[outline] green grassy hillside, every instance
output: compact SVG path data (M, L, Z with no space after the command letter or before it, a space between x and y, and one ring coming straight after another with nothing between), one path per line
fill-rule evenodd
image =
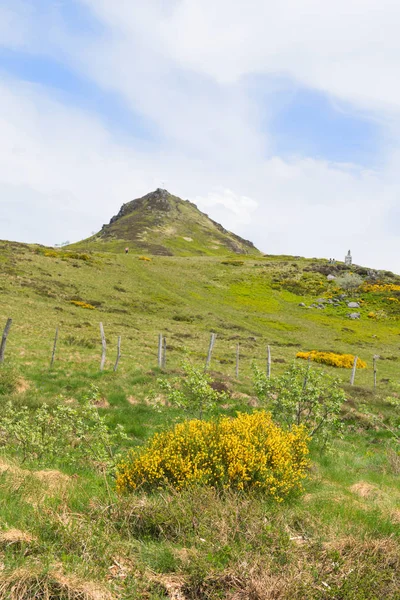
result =
M348 386L350 370L313 364L312 368L340 376L347 396L342 412L344 435L333 440L331 451L321 454L315 450L304 493L278 505L264 498L203 490L117 496L112 476L98 468L74 468L64 458L24 457L3 445L0 460L0 598L12 600L42 599L218 599L325 599L372 600L380 597L400 599L400 459L391 445L393 424L398 427L400 332L400 277L388 272L372 273L366 269L295 257L221 254L216 256L155 256L109 251L123 242L106 241L94 251L57 250L8 242L0 242L0 327L13 318L6 349L6 366L14 366L19 376L15 393L0 392L0 402L34 410L46 403L51 406L78 406L85 394L92 394L111 431L122 423L128 435L127 446L141 446L155 433L186 417L180 409L168 406L156 379L182 375L182 361L204 366L211 331L217 335L210 371L216 387L227 390L230 400L218 412L230 415L257 407L251 372L252 361L265 368L267 344L272 348L272 375L281 373L296 360L297 352L313 350L358 355L368 366L357 371L355 387ZM362 278L362 285L344 297L337 284L346 272ZM157 367L157 343L159 332L167 338L167 360L164 372ZM108 338L106 370L100 374L100 321ZM54 368L49 369L55 327L60 331ZM118 335L122 337L122 356L116 374L113 370ZM377 390L373 389L372 356L379 355ZM235 354L240 344L240 374L235 378ZM353 320L347 316L356 310L361 318ZM361 308L347 307L352 300ZM329 283L329 273L337 278Z
M158 189L143 197L124 204L117 215L113 217L108 225L104 225L99 233L70 247L76 249L106 251L122 251L127 245L131 252L144 252L157 255L182 256L203 256L224 255L228 252L257 255L259 252L252 243L228 231L199 210L196 205L187 200L183 200L162 189Z
M381 379L397 379L399 344L399 291L359 291L333 304L330 298L339 296L335 282L327 282L326 273L345 267L333 267L323 260L308 260L290 257L186 257L142 257L131 254L95 253L89 255L3 242L0 248L1 272L1 318L13 317L14 323L7 350L8 356L22 364L45 368L48 362L55 328L60 326L60 347L57 359L59 366L78 364L96 369L100 350L99 321L103 322L110 348L110 362L118 334L122 336L123 357L120 371L154 367L157 353L157 336L161 332L166 335L168 343L168 364L172 369L179 365L186 350L199 364L204 359L211 330L218 334L212 366L226 375L234 375L234 356L237 343L241 345L243 376L247 376L252 359L264 361L266 344L272 345L277 371L292 360L298 351L316 350L358 354L369 366L358 374L359 385L371 385L372 356L380 354L379 373ZM347 316L354 311L347 306L352 299L360 303L360 319L352 320ZM400 278L381 273L379 280L397 286ZM326 308L307 308L322 299ZM81 308L76 302L88 303L93 308Z

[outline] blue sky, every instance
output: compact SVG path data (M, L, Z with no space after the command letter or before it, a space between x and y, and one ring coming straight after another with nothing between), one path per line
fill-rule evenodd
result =
M341 258L350 246L358 263L400 271L398 251L400 223L399 202L400 181L398 137L400 106L400 84L396 83L400 51L396 23L400 24L400 10L392 1L340 0L330 7L313 0L273 2L234 0L190 0L113 2L108 0L0 0L0 237L51 244L86 237L118 211L120 204L162 185L180 196L196 201L198 206L266 251Z

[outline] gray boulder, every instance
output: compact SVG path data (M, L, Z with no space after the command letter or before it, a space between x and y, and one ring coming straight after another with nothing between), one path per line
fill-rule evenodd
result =
M300 302L302 303L299 303L300 308L301 307L305 307L306 306L304 302Z
M360 308L360 307L359 303L355 302L349 302L347 306L350 308Z
M360 314L355 312L356 313L352 313L348 315L350 319L359 319L361 315Z

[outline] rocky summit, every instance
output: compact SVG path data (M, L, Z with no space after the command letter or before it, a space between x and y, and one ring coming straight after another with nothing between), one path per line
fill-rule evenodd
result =
M148 253L154 255L184 256L199 255L224 255L228 253L245 254L260 254L252 243L227 230L198 209L196 205L188 200L183 200L164 189L158 189L142 197L123 204L118 214L112 217L109 224L104 225L100 232L74 246L92 250L120 251L127 246L130 252Z

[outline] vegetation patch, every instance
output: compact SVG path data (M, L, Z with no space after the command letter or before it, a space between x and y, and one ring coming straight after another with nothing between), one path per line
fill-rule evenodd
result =
M245 261L235 260L231 259L231 260L222 261L221 264L231 266L243 266L244 262Z
M342 354L330 352L323 352L314 350L309 352L298 352L296 357L307 360L309 359L315 362L335 367L342 368L352 368L354 363L355 356L351 354ZM367 367L367 363L358 358L357 363L357 369L363 369Z
M75 300L71 300L70 303L78 307L86 309L94 310L95 308L96 307L91 304L83 301Z
M292 491L301 489L301 482L306 476L306 472L309 465L308 452L308 434L302 426L285 431L273 422L270 414L263 410L252 414L238 414L236 418L223 417L215 421L190 420L177 425L171 430L156 435L142 451L131 451L127 458L119 464L117 478L117 489L122 492L140 489L154 490L169 486L179 490L195 484L205 485L220 489L252 490L257 488L279 502Z
M19 375L17 371L13 365L6 364L2 363L4 364L0 364L0 395L7 395L15 393L17 391L19 383Z
M49 258L58 258L62 260L81 260L87 262L91 260L91 256L87 253L83 253L70 251L59 251L46 248L38 248L37 253Z
M0 597L9 600L30 600L34 599L53 600L113 600L112 594L96 583L86 581L75 576L67 575L56 570L45 567L41 570L34 563L28 568L22 568L8 572L3 572L0 579Z

